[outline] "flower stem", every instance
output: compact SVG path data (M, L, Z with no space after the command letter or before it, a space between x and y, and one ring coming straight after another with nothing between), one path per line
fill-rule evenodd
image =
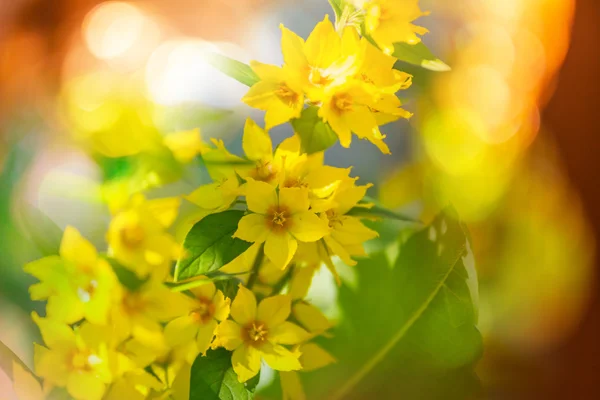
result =
M248 289L252 289L258 277L260 267L264 258L264 242L260 247L258 251L250 273L250 275L246 286L247 286Z

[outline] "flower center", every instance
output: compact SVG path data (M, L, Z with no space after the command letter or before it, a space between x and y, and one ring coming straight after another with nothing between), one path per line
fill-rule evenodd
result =
M93 296L98 284L96 280L92 279L87 285L84 285L77 288L77 294L80 300L84 303L86 303L90 301L92 296Z
M128 315L135 315L140 313L148 306L148 302L142 296L137 293L133 293L129 292L124 295L122 302L123 307L125 311Z
M255 321L245 327L244 333L245 331L245 341L252 345L257 345L261 344L266 341L268 335L268 331L263 323Z
M296 188L308 187L308 184L300 177L287 177L283 185L283 187L288 188L293 188L298 187Z
M333 210L329 210L325 212L328 220L328 224L330 228L333 228L337 226L341 226L344 224L343 223L339 215Z
M145 233L143 229L138 223L132 224L125 227L121 230L120 235L122 241L125 246L130 249L135 249L139 247L143 242L145 237Z
M353 102L352 97L348 94L340 94L333 97L333 108L336 113L341 114L345 112L351 111L353 108Z
M275 168L271 162L261 162L263 161L257 163L257 165L254 169L251 174L254 179L260 181L265 182L269 182L273 180L276 176L277 172Z
M290 107L295 106L298 101L299 95L291 89L289 87L285 82L280 82L278 89L274 92L280 100Z
M292 222L290 213L288 208L284 206L280 206L278 207L271 207L267 212L265 217L267 225L269 229L277 233L284 232L288 230Z
M326 86L330 84L333 80L330 76L329 74L323 74L321 70L318 68L312 68L309 74L309 81L313 84L317 86Z
M209 299L203 298L198 298L198 307L191 312L190 315L196 322L204 324L208 323L212 318L214 314L215 310L215 306Z
M94 366L102 363L102 359L97 356L89 351L76 351L70 355L68 362L72 370L79 371L92 371Z

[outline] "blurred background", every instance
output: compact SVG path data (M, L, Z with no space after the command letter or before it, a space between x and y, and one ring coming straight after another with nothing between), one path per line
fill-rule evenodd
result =
M480 329L485 339L485 354L476 369L489 398L533 399L600 398L597 372L600 368L600 266L594 253L600 234L600 183L598 179L600 146L600 55L594 44L600 33L600 4L595 0L421 0L421 8L433 13L418 22L430 30L423 41L453 69L449 72L433 72L406 65L405 70L414 75L413 87L403 94L414 119L385 126L392 155L383 157L370 143L355 142L349 151L336 146L327 153L328 164L351 166L363 182L375 182L374 193L385 205L427 220L440 208L451 202L469 226L480 279ZM28 314L41 305L30 302L26 289L32 280L21 271L22 264L57 250L61 229L72 224L101 248L110 216L106 201L116 185L134 191L143 189L156 196L188 193L207 178L181 165L165 147L163 138L170 133L200 127L203 137L221 137L232 151L240 151L243 123L248 115L260 120L261 114L239 102L247 88L209 66L202 55L208 49L247 62L251 59L281 64L279 22L305 37L330 9L326 0L144 0L125 2L89 0L0 0L0 330L0 339L29 362L36 333ZM292 133L283 126L273 131L276 143ZM325 281L326 300L335 299L335 285ZM184 218L178 229L183 235L187 226Z

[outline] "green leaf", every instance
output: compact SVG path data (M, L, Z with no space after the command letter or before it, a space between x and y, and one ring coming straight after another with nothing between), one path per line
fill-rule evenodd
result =
M337 22L341 19L343 12L344 7L343 6L343 1L341 0L329 0L329 4L330 4L335 14Z
M194 225L184 240L184 255L178 262L175 269L175 282L185 279L215 271L232 261L250 247L251 243L232 237L237 228L239 220L243 217L245 211L237 210L230 210L223 212L209 215Z
M462 399L469 398L478 388L478 382L471 369L482 353L482 338L476 327L478 294L476 276L469 244L464 228L455 218L442 214L429 226L411 235L400 247L395 265L391 265L384 252L360 261L354 269L358 275L356 288L341 286L338 297L343 318L331 339L322 344L338 359L338 363L317 372L311 382L317 392L308 398L347 399L375 398Z
M240 275L247 274L247 272L236 274L230 274L220 273L212 274L206 278L194 279L178 283L165 282L164 285L168 287L173 291L180 292L192 289L203 285L211 282L215 283L221 281L225 281L232 280L236 281L236 286L239 281L235 275Z
M318 116L318 107L312 106L303 110L300 118L291 120L291 123L296 133L300 136L301 142L301 152L311 154L326 150L337 142L338 138L332 128Z
M259 78L249 65L243 63L220 54L211 52L207 56L208 63L230 77L248 86L252 86L260 80Z
M24 203L17 206L15 216L16 223L21 229L24 234L42 255L47 256L58 254L63 232L46 214L37 208L27 203Z
M412 45L405 43L397 43L394 45L395 49L393 56L397 58L398 60L422 67L433 71L442 72L450 71L451 69L448 65L438 58L428 49L426 45L421 42L414 45Z
M232 353L222 348L215 350L209 350L205 356L198 356L192 365L190 385L190 400L250 400L254 398L254 392L259 379L258 375L245 383L240 383L232 367L231 360Z
M134 272L120 264L117 260L110 258L107 257L105 258L111 266L117 277L120 283L126 288L131 291L136 291L144 285L148 280L148 278L142 279L137 276Z
M353 207L347 214L359 217L370 218L382 218L408 222L414 222L418 223L419 221L412 218L395 212L384 207L379 204L377 200L371 198L366 196L360 203L365 204L374 204L372 207L368 208L360 206Z

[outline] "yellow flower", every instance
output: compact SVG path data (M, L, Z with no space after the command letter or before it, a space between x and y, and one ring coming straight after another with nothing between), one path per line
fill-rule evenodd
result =
M422 16L428 15L428 13L421 11L418 0L358 0L359 8L363 9L365 14L365 25L366 31L384 51L390 54L394 51L393 43L402 42L413 44L419 43L421 40L417 35L425 35L429 30L411 23Z
M105 331L86 323L73 330L68 325L42 318L35 313L31 316L39 327L46 346L35 345L34 361L36 374L44 379L45 383L54 386L65 387L70 395L77 400L100 400L113 379L131 368L127 359L118 353L109 345L112 340L104 335Z
M217 328L215 345L224 347L228 350L233 351L232 364L240 382L244 382L253 377L259 372L262 358L271 368L281 371L288 371L302 369L299 359L300 353L291 351L281 345L294 345L305 341L309 335L303 329L287 320L290 314L291 302L291 297L286 295L279 295L263 299L258 306L254 295L251 291L240 285L238 293L231 307L232 320L223 321Z
M339 138L341 145L346 148L350 147L353 132L360 138L368 140L374 144L385 154L390 154L389 147L382 141L385 137L380 131L378 127L378 122L373 111L378 101L379 94L367 84L356 80L335 88L327 92L322 105L318 113L321 118L330 125Z
M64 232L59 252L60 257L54 256L44 258L25 265L24 270L39 279L40 283L35 284L30 287L30 293L33 300L41 300L48 299L47 310L48 316L59 321L67 323L74 323L84 318L95 324L106 324L109 309L119 298L118 281L111 267L107 261L99 257L93 245L84 238L80 234L75 228L68 226Z
M18 400L44 400L46 397L42 387L35 377L18 363L13 360L12 368L13 388Z
M329 207L324 206L325 210L324 215L327 219L330 230L330 234L323 239L328 248L330 254L339 256L344 263L351 266L357 264L351 256L362 256L366 255L364 250L363 243L378 236L376 232L364 226L358 217L347 215L350 210L357 205L359 201L363 199L367 190L372 185L358 186L355 185L355 179L349 179L342 184L331 198L331 202Z
M130 290L124 289L122 301L113 309L111 321L115 331L115 335L122 341L130 337L136 340L135 346L141 346L142 350L137 352L135 348L129 348L132 352L143 356L142 352L146 350L152 353L145 357L150 359L160 356L169 350L163 333L162 324L186 313L189 302L185 295L172 291L161 283L158 279L152 278L136 290Z
M173 260L177 258L179 247L172 236L165 231L174 222L180 202L178 198L171 198L152 200L146 200L142 194L136 194L131 199L128 207L122 210L115 215L108 229L107 238L112 255L126 267L132 269L140 278L152 273L162 278L168 274Z
M265 119L266 129L270 129L275 126L282 124L300 116L304 105L304 95L301 82L295 74L287 67L282 68L253 61L250 65L261 80L252 86L249 91L242 99L249 106L266 111Z
M313 212L308 210L310 206L307 190L302 188L282 188L278 189L266 183L249 179L246 185L246 200L250 214L244 216L240 221L234 236L248 242L265 243L264 251L268 259L279 268L285 268L289 263L297 250L298 242L311 242L319 240L328 233L328 225Z
M216 289L214 283L210 282L206 284L190 290L195 297L190 303L187 313L175 319L168 323L165 329L165 335L167 342L170 346L184 346L192 343L195 351L188 351L188 362L192 363L198 353L205 354L212 342L215 330L219 322L228 318L230 307L230 300L225 298L222 292Z

